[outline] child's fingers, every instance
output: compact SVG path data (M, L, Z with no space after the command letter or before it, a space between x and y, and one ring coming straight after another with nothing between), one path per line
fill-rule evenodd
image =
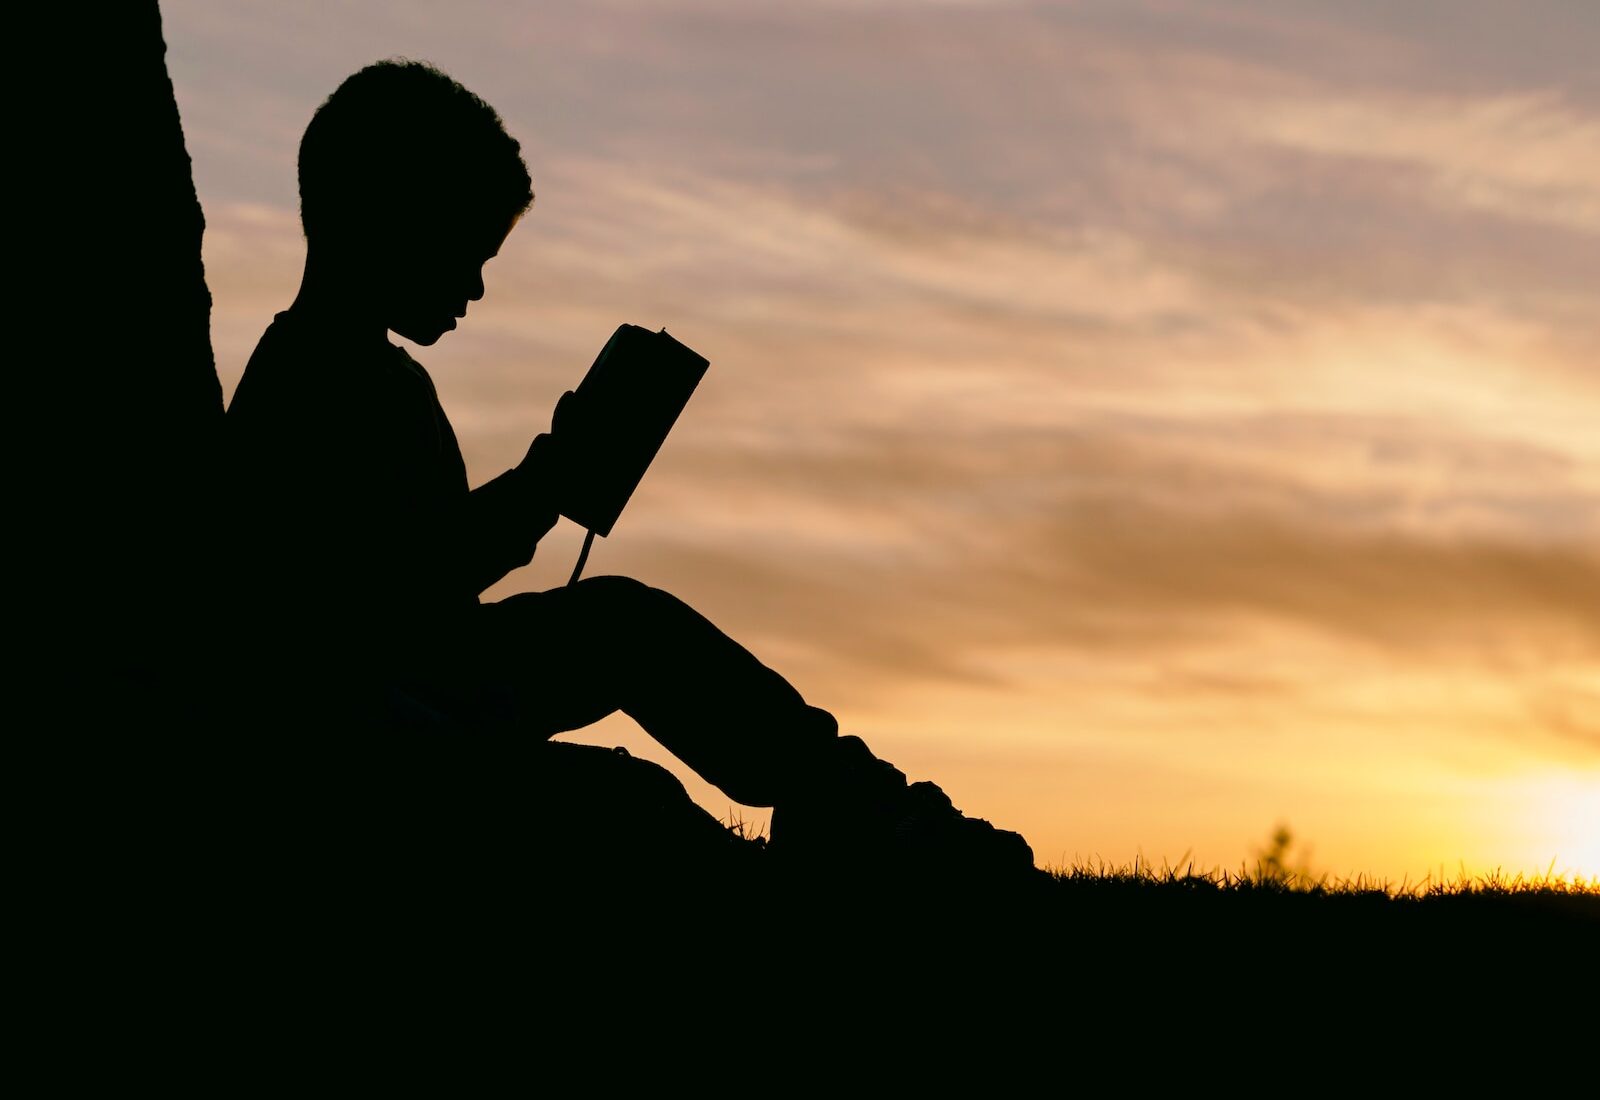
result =
M564 392L557 402L552 415L552 432L560 432L565 424L570 429L576 429L574 391L569 390Z

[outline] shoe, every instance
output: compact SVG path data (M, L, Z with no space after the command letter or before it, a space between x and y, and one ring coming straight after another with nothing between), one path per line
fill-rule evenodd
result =
M885 835L894 826L896 811L907 789L906 777L895 766L874 756L860 737L843 734L830 744L830 756L810 783L810 788L802 797L788 800L774 808L769 849L782 857L806 858L849 849L865 838Z
M932 782L919 782L909 786L894 828L895 845L902 859L920 864L927 870L966 874L1001 875L1033 873L1035 869L1032 848L1019 833L998 828L985 819L969 817L956 808L946 793Z
M769 849L773 857L792 865L854 873L909 873L923 877L1002 878L1036 874L1031 847L1018 833L998 829L988 821L963 815L936 784L924 781L908 785L903 772L873 755L859 736L840 736L831 767L818 781L818 789L801 800L774 808Z

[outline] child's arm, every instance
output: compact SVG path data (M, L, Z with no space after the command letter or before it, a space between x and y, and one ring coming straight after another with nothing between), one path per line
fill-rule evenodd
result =
M543 453L552 436L540 434L522 463L469 493L463 544L466 560L461 563L471 587L478 594L513 570L531 562L537 542L555 525L558 517L551 490L553 480Z
M468 560L462 563L475 592L480 593L512 570L530 562L537 543L559 519L558 490L564 479L563 450L559 440L577 430L573 420L570 390L558 401L553 417L553 433L537 434L521 464L469 493L466 548Z

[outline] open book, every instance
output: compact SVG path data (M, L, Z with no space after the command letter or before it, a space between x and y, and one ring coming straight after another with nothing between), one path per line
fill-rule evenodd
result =
M601 537L607 536L708 367L710 362L663 331L653 332L634 324L619 325L572 396L583 431L570 441L571 475L560 514Z

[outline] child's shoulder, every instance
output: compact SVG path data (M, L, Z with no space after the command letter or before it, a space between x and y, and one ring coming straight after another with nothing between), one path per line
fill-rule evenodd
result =
M247 461L265 463L278 472L285 462L320 464L318 477L336 470L395 473L437 453L448 423L428 373L402 349L369 333L363 341L324 331L289 314L279 314L263 334L228 407L226 420L232 447Z
M287 311L277 314L259 340L245 369L228 412L243 411L261 403L298 405L304 413L327 412L344 405L431 403L437 400L435 388L426 370L401 348L387 341L355 340L349 334L317 324Z

